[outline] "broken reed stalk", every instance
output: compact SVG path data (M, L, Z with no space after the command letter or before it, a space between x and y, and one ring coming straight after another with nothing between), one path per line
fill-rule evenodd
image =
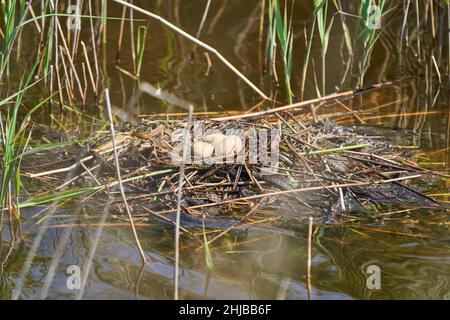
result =
M130 27L130 40L131 54L131 58L133 69L133 74L136 74L137 69L136 68L136 55L135 40L134 21L134 13L133 9L130 9L129 15Z
M95 88L96 88L95 94L95 98L97 98L97 92L99 85L99 69L97 56L97 52L95 39L95 35L93 22L92 7L92 0L89 0L88 3L89 16L90 24L91 37L92 49L94 61L96 80Z
M308 238L308 249L307 268L307 284L308 296L308 300L312 299L311 298L311 280L310 282L311 276L311 270L312 250L312 234L313 218L309 216Z
M110 123L111 139L113 148L115 165L120 192L124 203L132 230L135 241L139 250L139 252L144 263L146 262L145 254L140 243L134 223L130 208L128 204L123 186L122 179L120 171L119 160L118 154L116 146L115 135L114 124L108 88L106 88L104 92L105 98L105 103L108 113Z
M120 56L122 47L122 43L124 30L125 20L127 7L124 6L122 11L121 22L119 32L118 42L117 47L116 58L116 62L117 64L120 60Z
M81 43L86 64L89 76L94 93L97 94L96 81L95 83L91 67L90 62L85 44L82 40Z
M61 56L62 60L65 52L70 67L73 72L78 88L81 97L84 99L83 94L83 90L82 88L80 79L77 72L66 41L64 37L64 34L60 26L58 18L56 17L55 21L56 25L55 26L59 32L63 45L64 52L62 49ZM57 37L57 33L55 36Z
M248 85L265 100L271 100L266 94L255 85L246 77L232 64L221 54L216 49L205 43L181 29L176 26L158 15L143 9L139 7L122 0L112 0L115 2L128 7L146 15L160 22L169 28L173 30L181 35L185 37L199 46L213 53L232 71Z
M298 108L313 104L319 103L336 99L350 97L356 94L360 94L374 89L378 89L384 87L392 85L403 80L393 80L391 81L383 82L371 85L370 86L354 90L349 90L344 92L338 93L334 93L329 95L300 102L283 106L262 111L255 112L215 118L210 119L212 120L217 121L226 121L257 117L267 115Z
M81 63L82 65L83 78L84 84L83 92L82 109L86 104L86 100L88 84L86 72L86 67L84 62Z
M179 295L179 248L180 226L181 207L182 195L182 189L184 177L184 160L186 156L187 150L189 146L189 132L192 120L193 108L191 104L188 108L188 123L183 135L183 147L182 160L180 166L179 179L177 199L176 217L175 234L175 262L174 285L174 299L178 301Z

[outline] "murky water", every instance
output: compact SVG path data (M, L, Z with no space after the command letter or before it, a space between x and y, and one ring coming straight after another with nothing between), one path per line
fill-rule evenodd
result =
M312 299L450 299L450 245L448 212L417 208L408 213L390 214L381 219L363 219L342 225L325 225L317 227L312 253ZM203 249L188 236L181 236L181 260L180 297L184 299L307 299L306 273L307 251L307 226L287 228L283 229L251 227L245 230L232 230L210 245L215 268L208 272ZM355 125L380 126L397 130L413 137L412 147L422 150L420 163L428 168L449 173L449 94L444 86L440 89L436 72L430 58L434 54L437 58L441 53L423 43L421 63L410 48L403 56L404 69L399 69L399 49L397 43L403 18L400 14L386 26L375 48L365 80L367 84L405 77L399 84L370 92L346 102L352 110L369 110L358 119L344 114L348 111L337 105L323 106L317 113L343 112L340 124ZM23 283L19 298L74 299L79 292L68 287L66 270L70 265L78 266L82 272L93 245L98 226L86 226L86 221L97 224L107 203L101 200L70 202L61 207L38 207L22 210L22 233L25 241L12 243L6 222L2 234L0 252L0 298L5 299L13 297L13 292ZM95 253L83 298L173 299L174 246L172 225L151 218L138 222L138 233L150 262L142 266L128 223L110 219L104 227ZM203 50L197 49L187 40L151 20L140 79L162 88L194 104L197 111L247 110L260 101L253 90L248 87L215 58L211 56L212 66L208 73L208 63ZM252 81L268 93L277 91L265 72L265 33L262 44L258 45L261 1L213 1L201 36L202 40L216 48ZM120 21L109 21L103 71L114 105L125 109L137 83L114 66ZM161 15L192 34L196 34L206 1L173 1L133 1L137 5ZM42 132L64 132L64 137L85 137L103 125L103 113L90 104L95 100L91 94L85 111L100 119L92 122L67 112L63 118L64 130L48 117L48 110L40 113L37 118L43 125ZM351 70L347 82L340 86L343 71L347 62L344 33L335 32L330 40L327 62L327 93L354 87L358 76ZM307 1L296 1L294 16L295 41L304 42L303 27L309 32L312 21L312 9ZM149 96L143 96L137 107L126 111L131 114L183 112ZM119 67L131 71L130 28L125 27ZM294 93L299 94L304 45L294 50L295 61L293 75ZM381 268L381 290L372 290L367 287L367 267L375 264ZM311 75L306 82L305 99L316 96L314 80ZM440 185L429 188L430 193L448 193L447 180ZM48 212L55 212L48 225L55 226L41 232L44 219ZM122 8L111 3L108 15L121 17ZM320 47L316 40L311 56L320 57ZM40 237L33 261L26 261ZM285 94L282 87L277 92L278 100L284 101ZM53 279L47 278L52 265L56 265ZM81 37L88 43L90 33L84 32ZM31 263L28 274L22 274L27 263ZM34 190L41 188L34 183L27 187ZM33 47L33 39L23 45ZM135 18L146 18L135 12ZM136 25L148 25L145 20ZM449 197L438 197L447 202Z

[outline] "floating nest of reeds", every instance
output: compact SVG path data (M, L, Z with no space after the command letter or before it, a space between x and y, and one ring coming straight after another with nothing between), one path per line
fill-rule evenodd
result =
M290 219L300 220L312 216L330 222L352 216L374 216L394 206L407 207L414 205L432 208L440 208L441 204L422 193L440 175L417 166L415 150L412 146L412 134L370 127L340 126L328 121L321 121L307 124L299 122L268 122L262 119L249 122L243 121L228 121L200 120L196 119L189 129L194 135L199 125L206 131L220 132L225 135L238 135L243 141L244 163L233 156L231 163L183 163L184 176L182 184L181 211L181 223L183 227L207 225L216 228L225 228L241 223L259 223ZM183 132L191 122L184 120L144 120L138 125L116 132L115 141L123 184L129 205L136 216L150 215L170 223L174 222L177 205L181 163L174 163L173 151L184 138ZM74 145L57 154L53 151L41 152L34 159L35 169L27 176L58 184L58 190L85 188L117 195L114 202L117 213L124 212L124 204L118 196L116 171L111 135L106 132L86 141L81 145ZM269 165L249 160L249 136L261 132L269 133L267 144L257 145L269 152L276 141L279 150L278 163ZM270 139L270 132L278 132L277 140ZM48 170L39 165L39 159L48 164ZM55 162L48 162L49 155L59 157Z

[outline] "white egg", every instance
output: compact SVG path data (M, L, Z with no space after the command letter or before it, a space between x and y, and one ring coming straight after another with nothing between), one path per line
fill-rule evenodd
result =
M218 157L223 157L232 154L234 149L235 142L234 138L233 138L229 136L225 136L225 138L224 138L214 145L215 151L215 155Z
M240 153L243 147L242 141L239 136L231 135L231 136L227 136L218 143L213 145L215 149L215 155L218 157L223 157Z
M194 157L199 158L206 158L211 157L212 153L213 155L214 148L212 145L206 142L201 141L199 142L195 142L193 145L193 149Z
M213 145L213 146L216 145L226 137L226 136L221 133L212 133L214 134L210 134L203 137L203 141L207 142Z

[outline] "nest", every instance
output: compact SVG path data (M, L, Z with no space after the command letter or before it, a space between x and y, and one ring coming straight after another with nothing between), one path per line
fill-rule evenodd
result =
M242 222L253 223L290 219L300 220L312 216L328 221L335 221L350 215L376 215L384 208L394 205L409 206L414 203L430 208L439 207L439 203L421 193L426 180L437 178L436 174L415 164L415 153L410 150L411 137L384 129L340 126L326 120L308 124L297 122L269 122L265 120L224 122L203 119L194 121L188 128L188 120L144 120L135 127L118 132L115 137L121 172L128 202L136 216L151 215L169 223L175 220L181 165L184 172L182 187L181 209L183 226L199 226L205 223L210 227L222 228ZM59 154L60 169L30 173L32 177L44 179L50 176L59 176L66 187L85 187L103 185L117 186L111 135L104 133L85 142L85 147L72 147ZM227 164L209 161L194 164L188 156L182 164L174 162L174 150L180 150L180 141L194 142L199 131L238 135L242 139L244 147L239 159L235 154ZM261 132L267 135L266 143L258 141L258 152L275 150L275 144L279 152L277 161L269 165L260 159L250 161L250 137L260 137ZM118 212L123 211L123 203L119 199L115 203ZM184 141L186 129L193 135Z

